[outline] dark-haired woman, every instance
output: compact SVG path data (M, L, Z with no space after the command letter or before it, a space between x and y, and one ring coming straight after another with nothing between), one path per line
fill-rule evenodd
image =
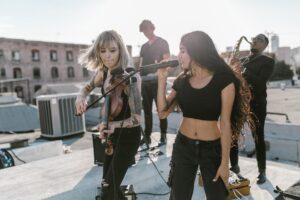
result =
M158 72L159 79L158 84L158 112L160 118L165 119L178 103L183 113L183 118L173 148L169 181L171 189L171 194L170 199L181 200L188 200L192 198L195 178L199 166L202 175L205 193L208 200L226 200L228 193L229 161L229 156L231 144L236 141L245 122L251 123L251 118L249 105L250 95L241 76L235 75L235 73L224 61L218 54L216 49L212 40L206 33L199 31L195 31L184 35L181 39L180 50L178 57L184 72L178 76L173 85L171 92L166 99L165 91L166 87L166 81L168 73L167 69L160 69Z

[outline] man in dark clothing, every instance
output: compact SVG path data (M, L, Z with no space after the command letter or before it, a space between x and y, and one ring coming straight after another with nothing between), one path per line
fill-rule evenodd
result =
M142 45L140 53L140 66L151 64L158 62L162 60L170 57L169 45L168 45L167 41L155 35L154 32L155 28L152 22L148 20L143 20L139 27L141 33L142 31L149 41ZM156 102L158 83L158 81L156 73L150 72L141 71L142 83L142 91L143 105L145 121L145 137L141 140L141 144L145 143L150 144L151 142L151 137L153 120L152 111L153 100ZM161 119L160 122L160 129L161 133L160 144L165 144L166 142L167 123L167 119Z
M259 174L257 184L263 184L266 180L266 152L264 138L264 128L266 115L267 101L267 89L266 84L272 73L274 68L274 60L268 56L262 55L262 53L268 45L268 38L263 34L258 34L256 37L252 38L251 51L250 55L246 57L241 59L241 63L243 63L243 69L241 69L241 73L246 80L249 85L252 95L252 99L250 103L251 109L256 117L255 121L256 129L256 133L252 133L256 137L255 142L256 155L258 166ZM232 170L239 173L238 160L238 147L236 146L231 149L230 158L231 162Z

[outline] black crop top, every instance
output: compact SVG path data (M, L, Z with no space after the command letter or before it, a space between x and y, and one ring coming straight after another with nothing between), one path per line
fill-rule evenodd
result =
M221 111L221 91L228 85L234 81L234 74L215 73L209 83L204 87L200 89L196 89L191 86L189 81L190 77L189 75L183 76L178 77L174 82L172 87L176 92L176 98L179 105L183 113L184 117L192 118L196 119L214 121L217 121L220 115Z

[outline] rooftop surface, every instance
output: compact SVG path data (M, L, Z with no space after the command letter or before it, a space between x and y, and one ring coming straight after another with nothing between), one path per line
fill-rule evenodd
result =
M94 165L93 148L74 151L71 153L53 157L1 170L0 175L1 179L0 184L0 200L14 199L12 200L25 199L36 200L40 199L63 200L93 200L98 192L97 188L100 184L100 180L102 176L102 167ZM273 188L277 185L282 189L286 189L295 182L300 179L300 171L299 167L270 161L267 162L267 174L268 180L265 184L261 185L256 184L257 171L256 160L242 157L240 159L241 174L246 177L251 181L251 195L246 198L251 199L266 200L273 199L278 195L273 192ZM141 152L136 157L136 164L130 168L122 184L133 184L135 192L140 193L146 192L159 194L168 192L169 189L158 174L154 167L146 156L146 152ZM165 154L158 156L153 151L151 156L158 169L166 181L169 171L169 164L172 146L175 136L174 134L168 134L168 144L159 149ZM195 182L193 200L205 198L203 188L199 187L196 178ZM145 200L156 199L163 200L167 200L169 196L138 195L138 199ZM156 132L153 139L158 139L160 133ZM91 137L91 133L86 133L86 137Z
M267 89L268 96L267 100L268 102L267 107L267 111L270 112L278 112L287 114L292 124L293 123L300 124L300 88L287 88L283 90L277 88ZM284 116L268 115L267 116L267 120L277 122L285 122L285 120Z
M10 168L0 170L0 200L37 200L41 199L62 200L93 200L98 192L97 188L100 184L100 179L102 176L102 167L94 164L94 158L92 144L92 132L86 132L85 134L62 139L63 144L71 146L72 153L65 154L27 163L22 165L16 160L17 166ZM297 163L283 163L271 161L267 161L267 173L268 181L264 184L259 186L255 183L257 175L257 166L255 158L248 158L241 156L240 160L241 174L251 181L251 195L247 197L248 199L263 200L273 199L278 195L273 192L273 188L277 185L284 190L300 179L300 169ZM146 156L146 152L142 152L136 156L136 164L130 168L122 184L133 184L135 192L140 193L146 192L155 193L164 193L168 192L168 188L158 174L151 162ZM286 88L285 90L277 89L268 89L268 112L282 112L288 115L292 123L300 124L300 106L299 102L300 94L300 89L294 88ZM157 156L153 151L152 158L166 181L169 171L169 164L173 141L181 119L181 114L174 112L168 118L169 123L168 132L168 145L160 148L164 155ZM203 188L199 187L195 179L193 200L200 199L204 199L204 193ZM143 195L139 194L137 199L144 200L167 200L170 195L160 196ZM158 141L159 133L158 134L159 127L157 115L154 113L154 128L153 139L154 143ZM267 115L268 120L276 122L285 122L284 116ZM50 143L42 138L35 141L35 143Z

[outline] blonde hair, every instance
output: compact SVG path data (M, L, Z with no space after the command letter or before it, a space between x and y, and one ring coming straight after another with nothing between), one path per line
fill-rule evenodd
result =
M111 42L115 42L118 46L119 50L119 59L117 65L118 66L123 68L124 70L127 66L129 61L129 55L124 43L121 37L117 32L113 30L108 30L110 31L105 31L100 34L99 35L92 45L86 49L82 50L82 52L80 55L78 60L79 64L84 65L88 69L92 71L96 71L99 70L103 71L105 67L100 57L100 52L101 48L105 47L111 43Z

